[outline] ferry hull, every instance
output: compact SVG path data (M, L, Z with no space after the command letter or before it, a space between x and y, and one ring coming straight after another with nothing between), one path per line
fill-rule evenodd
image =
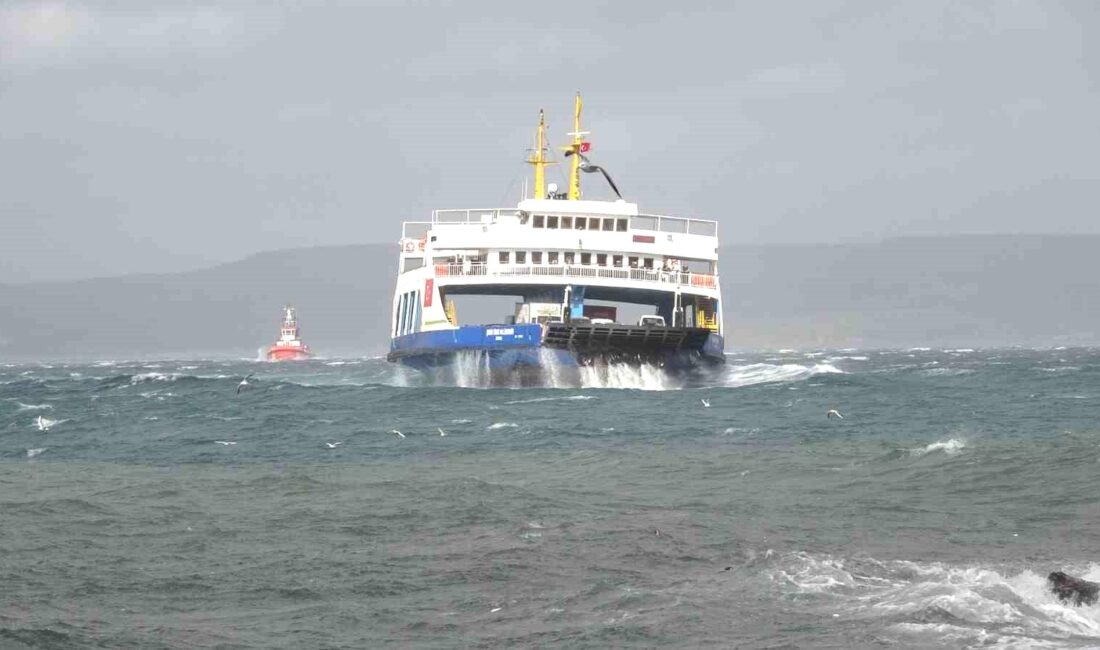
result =
M716 365L724 362L722 337L716 333L686 328L649 328L647 333L631 327L586 327L569 329L551 328L544 334L542 326L536 324L466 326L451 330L415 333L393 339L388 361L431 374L452 373L457 376L474 372L484 374L492 383L513 384L539 384L548 376L560 377L585 366L612 363L657 365L671 371L683 371L703 365Z

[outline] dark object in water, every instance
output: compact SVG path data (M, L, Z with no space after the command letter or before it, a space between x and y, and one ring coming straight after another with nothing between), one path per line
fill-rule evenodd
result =
M1054 571L1047 576L1052 592L1063 602L1070 602L1078 606L1095 604L1100 594L1100 583L1091 582L1068 575L1060 571Z

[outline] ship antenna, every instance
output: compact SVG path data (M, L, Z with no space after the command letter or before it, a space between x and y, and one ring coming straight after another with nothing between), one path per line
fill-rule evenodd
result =
M533 198L540 199L546 199L545 172L545 166L548 164L555 164L546 159L545 132L546 127L544 117L544 111L540 108L539 119L539 123L536 132L535 147L527 161L535 167L534 177Z
M563 148L566 156L573 156L571 168L568 196L569 200L579 200L581 195L580 188L580 159L579 154L586 150L586 144L582 137L590 132L581 131L581 117L582 103L581 96L578 90L575 98L574 117L574 130L569 135L573 135L573 142L568 146Z

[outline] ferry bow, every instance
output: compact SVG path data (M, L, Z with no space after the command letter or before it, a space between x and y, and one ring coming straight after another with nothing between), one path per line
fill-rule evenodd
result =
M421 370L451 366L463 355L474 355L477 365L507 376L537 374L548 367L574 367L612 362L653 363L675 369L725 361L717 250L717 221L645 214L632 202L581 199L581 172L601 173L618 197L620 193L608 173L586 157L590 147L581 128L581 97L575 99L573 139L563 150L569 165L569 186L564 193L545 181L545 167L551 163L545 143L545 123L541 114L529 163L535 168L531 195L510 208L436 210L429 221L404 222L400 241L399 270L393 304L389 360ZM462 323L454 300L465 295L515 296L514 310L495 323ZM628 321L621 314L632 309L638 313Z

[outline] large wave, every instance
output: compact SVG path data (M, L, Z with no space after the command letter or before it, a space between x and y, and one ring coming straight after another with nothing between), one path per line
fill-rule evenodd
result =
M952 646L987 645L1030 647L1076 638L1100 643L1100 606L1077 607L1060 602L1050 591L1044 576L1029 569L1014 570L977 565L960 566L943 563L925 563L899 560L882 562L871 559L850 560L821 554L793 553L777 559L768 576L785 591L792 591L842 619L881 620L900 642ZM1100 578L1100 566L1093 564L1078 574L1091 581Z

